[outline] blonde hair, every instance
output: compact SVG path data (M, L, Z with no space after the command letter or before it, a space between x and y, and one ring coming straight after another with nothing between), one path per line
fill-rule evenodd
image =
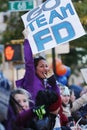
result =
M32 100L32 95L26 90L22 88L16 88L11 91L11 96L14 98L16 94L22 94L26 95L27 98L30 104L30 102L33 103L35 102Z

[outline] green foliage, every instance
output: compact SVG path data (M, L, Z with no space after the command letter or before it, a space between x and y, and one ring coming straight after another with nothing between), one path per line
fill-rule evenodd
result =
M22 32L24 29L23 20L22 22L21 15L22 15L27 12L22 11L24 12L11 12L10 14L10 18L9 16L4 18L6 19L4 20L7 25L7 26L6 30L2 33L2 38L3 38L1 42L3 44L9 43L11 40L22 39L23 37ZM0 6L1 4L0 8L0 12L8 12L9 11L8 6L8 4L9 0L3 0L5 1L0 0Z
M82 37L77 39L70 42L71 47L78 47L81 48L79 47L87 49L87 35L85 35Z
M85 67L87 66L87 49L78 48L72 47L74 48L70 48L70 53L62 55L61 56L62 60L65 65L70 66L73 71L77 66L78 68Z
M8 9L8 0L0 0L0 12L6 12Z
M22 32L24 28L24 27L21 17L22 13L14 12L12 13L11 14L9 18L8 17L7 25L8 25L5 32L3 34L4 40L3 38L3 43L9 42L10 40L14 40L23 38Z
M73 3L77 13L79 16L82 24L86 26L86 30L87 28L87 0L81 0L83 1L79 0L78 2L74 1Z

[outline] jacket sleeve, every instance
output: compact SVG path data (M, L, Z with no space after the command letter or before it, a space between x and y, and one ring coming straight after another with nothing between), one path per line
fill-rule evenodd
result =
M87 93L84 94L79 98L73 102L73 105L71 111L76 111L77 110L83 105L87 103Z
M18 114L18 115L15 120L16 125L19 126L23 126L27 123L26 122L32 121L30 120L32 119L34 115L31 109L30 109L26 111L21 112L23 113Z
M25 82L24 87L26 87L24 89L28 90L33 89L33 83L35 75L34 63L32 51L28 40L26 39L25 38L24 45L24 52L25 66L25 77L24 75ZM29 84L29 88L26 88L28 86Z
M25 72L24 77L20 80L16 81L16 83L17 87L21 87L21 86L28 91L30 90L31 92L33 89L33 83L35 75L34 63L32 51L28 40L26 38L24 41L24 53L25 67Z
M72 115L75 121L78 122L76 121L80 120L79 124L82 125L86 125L87 123L87 118L83 117L82 116L80 112L81 111L76 111L72 113Z
M56 80L55 75L52 75L52 76L48 78L48 83L52 88L55 92L57 92L58 95L60 95L60 90L58 85L57 84Z

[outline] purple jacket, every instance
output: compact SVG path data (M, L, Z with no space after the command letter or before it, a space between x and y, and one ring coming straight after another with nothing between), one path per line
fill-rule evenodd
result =
M16 82L16 86L18 87L22 87L28 91L32 94L32 97L35 101L35 98L37 94L38 91L40 90L44 90L45 88L43 81L43 80L36 76L38 75L35 74L34 61L32 51L28 40L26 39L25 38L24 45L24 52L25 66L25 74L23 78L17 81ZM49 81L48 87L49 88L54 90L59 94L60 94L58 86L57 87L56 82L53 78L52 76L49 80L50 81L54 80L52 81L55 81L50 83Z
M33 117L34 116L32 110L33 109L26 110L28 111L23 111L23 112L19 114L15 114L15 112L14 112L12 107L10 106L9 105L8 113L8 117L5 123L5 126L6 130L28 130L25 128L28 123L29 125L29 123Z

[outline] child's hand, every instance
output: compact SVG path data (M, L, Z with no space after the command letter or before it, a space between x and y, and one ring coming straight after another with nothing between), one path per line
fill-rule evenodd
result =
M69 128L71 128L71 130L82 130L80 126L74 126Z

